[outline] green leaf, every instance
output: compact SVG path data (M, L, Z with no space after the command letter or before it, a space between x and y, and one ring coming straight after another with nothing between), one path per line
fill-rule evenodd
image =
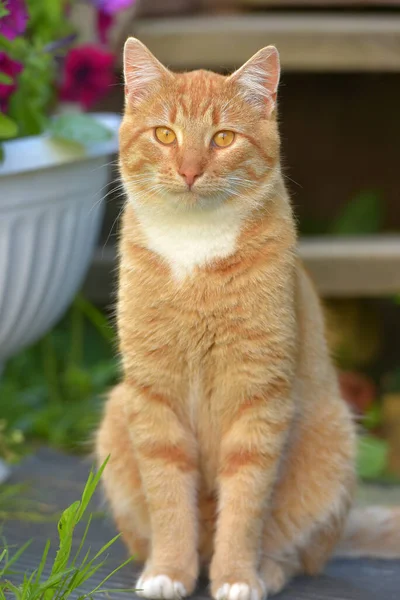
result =
M43 111L37 107L32 103L33 99L31 95L28 97L32 98L28 104L26 100L26 94L30 93L30 89L22 85L19 85L17 91L11 96L9 106L9 111L12 116L19 125L19 132L21 136L38 135L43 131L44 119ZM20 79L18 83L22 83Z
M373 234L379 232L382 228L384 217L384 206L380 194L374 191L363 191L355 197L345 206L343 211L334 222L331 228L331 233L337 235L348 235Z
M12 42L2 35L0 35L0 49L5 51L10 52L11 51L13 47Z
M363 427L367 429L374 429L382 424L382 417L383 419L382 410L382 406L379 402L374 402L367 411L364 416L362 423Z
M0 84L7 85L12 85L13 83L13 79L9 76L4 73L1 73L0 71Z
M373 480L377 479L384 474L387 464L388 448L388 444L386 441L370 436L361 436L358 444L357 467L357 472L360 478L368 480Z
M18 132L18 127L16 123L11 119L4 114L0 113L0 139L7 139L12 138L16 136Z
M92 117L88 115L79 113L72 113L59 116L50 123L49 129L52 136L56 139L79 143L79 144L88 145L109 140L113 134L108 128L101 124Z
M53 565L51 572L51 576L61 573L66 568L71 550L74 529L77 522L77 513L80 506L80 502L76 501L64 511L58 523L59 547Z
M3 0L0 0L0 18L7 16L9 14L9 10L6 8Z
M63 376L63 381L64 389L68 390L68 395L72 401L76 398L84 397L89 395L92 389L91 373L85 369L72 364L67 367Z

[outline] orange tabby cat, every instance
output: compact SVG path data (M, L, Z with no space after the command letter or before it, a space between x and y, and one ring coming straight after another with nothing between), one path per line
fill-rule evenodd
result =
M145 598L181 598L193 592L201 564L209 565L212 596L217 600L259 600L269 593L278 592L295 573L319 573L340 540L343 554L394 556L400 554L400 534L391 532L396 514L380 509L347 519L354 487L355 427L349 410L341 397L325 340L323 320L317 295L297 256L296 233L291 207L280 170L276 99L280 70L277 49L265 47L229 78L203 70L177 75L164 68L140 42L130 37L125 46L126 111L120 133L120 167L128 198L122 224L118 322L124 381L112 391L97 438L98 461L112 455L104 474L105 489L117 524L131 553L147 562L137 585ZM374 532L366 526L375 520L379 525Z

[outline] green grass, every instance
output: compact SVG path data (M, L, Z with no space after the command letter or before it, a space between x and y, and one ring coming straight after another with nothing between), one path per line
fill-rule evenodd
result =
M0 522L10 520L16 520L26 522L34 522L36 523L56 521L59 515L59 513L54 506L42 502L38 503L33 500L26 497L26 492L29 486L24 484L2 484L0 487Z
M62 322L36 344L10 360L0 381L0 396L2 400L2 421L0 425L0 455L10 461L18 455L18 447L23 439L27 442L38 440L55 447L76 452L85 450L98 421L105 392L118 378L118 363L115 357L115 335L106 317L95 307L79 296Z
M99 584L91 586L90 582L98 571L106 566L107 553L120 536L116 536L102 547L99 551L93 554L90 548L86 550L85 544L92 519L92 514L87 518L89 504L98 484L103 471L106 466L106 461L96 474L92 470L89 476L80 500L73 503L62 514L58 524L58 533L59 543L56 555L52 562L49 575L44 574L48 559L51 541L47 541L42 555L38 562L37 568L30 574L25 573L22 577L18 575L18 561L29 546L29 541L12 554L7 546L0 548L0 600L8 600L12 597L18 600L63 600L68 598L73 594L80 600L93 597L100 593L128 591L134 590L114 590L106 589L106 584L112 576L134 558L130 558L108 573ZM73 554L73 543L76 526L86 519L86 526L78 547L77 551Z

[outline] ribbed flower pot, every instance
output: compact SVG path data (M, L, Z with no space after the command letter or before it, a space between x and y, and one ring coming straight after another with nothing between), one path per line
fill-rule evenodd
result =
M112 139L89 146L85 151L55 143L45 136L37 136L5 142L5 160L0 166L0 364L20 350L42 336L63 314L81 285L89 266L102 221L104 189L108 182L109 170L107 166L117 149L117 132L121 118L114 114L99 114L94 116L114 132Z

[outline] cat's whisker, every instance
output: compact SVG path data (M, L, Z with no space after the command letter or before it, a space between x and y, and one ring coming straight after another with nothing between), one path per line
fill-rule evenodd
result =
M94 202L90 209L89 214L102 202L108 202L108 197L116 192L120 190L124 190L124 183L122 182L116 186L111 189L105 194L100 196L98 200ZM100 189L98 193L100 193L111 185L112 185L112 182L108 182L107 184Z
M106 239L102 248L102 256L107 245L109 241L113 231L114 227L120 218L125 207L125 203L123 203L119 212L117 216L114 220Z
M91 170L92 173L97 171L98 170L103 169L110 166L117 166L119 163L119 158L118 158L106 163L105 163L99 166L95 167Z
M281 173L282 177L290 181L296 185L301 188L303 187L300 183L296 181L292 178L286 174L281 170Z

